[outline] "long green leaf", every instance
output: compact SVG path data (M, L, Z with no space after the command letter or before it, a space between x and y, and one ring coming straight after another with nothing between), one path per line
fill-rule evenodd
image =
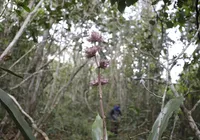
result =
M20 130L22 134L26 140L35 140L37 139L33 136L32 131L28 124L23 117L23 116L20 111L18 107L17 107L12 99L8 94L1 89L0 90L0 103L2 103L2 104L9 114L13 119L17 126Z
M156 121L155 121L150 134L148 138L148 140L160 140L163 132L164 132L168 124L169 119L172 115L174 111L178 110L180 106L183 102L184 98L182 97L178 97L174 99L171 99L165 106L162 111L157 118ZM159 137L157 132L158 131L159 123L159 122L161 119L161 123Z
M96 118L93 124L92 125L92 139L95 140L102 140L103 136L103 121L101 117L100 118L99 114L97 114ZM107 134L106 135L107 137Z

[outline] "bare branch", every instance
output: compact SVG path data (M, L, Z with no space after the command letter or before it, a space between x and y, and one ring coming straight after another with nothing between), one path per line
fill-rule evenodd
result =
M84 100L85 98L85 102L89 110L94 114L97 113L93 111L87 100L87 97L86 96L89 91L90 90L88 90L84 92L85 95Z
M4 8L0 14L0 19L2 17L6 9L7 5L8 5L10 0L8 0L8 2L4 5L3 9Z
M195 105L191 111L188 111L184 105L184 104L181 105L181 109L185 115L185 117L186 117L191 128L195 133L195 134L198 139L199 140L200 140L200 131L197 126L197 125L194 120L191 114L192 110L196 108L196 107L199 103L198 104L199 100ZM170 82L170 87L175 96L177 97L181 96L179 94L176 90L173 84L171 83Z
M136 138L138 136L143 135L147 133L149 133L149 131L145 131L147 132L143 132L129 138L131 139Z
M161 96L157 95L151 91L146 87L144 83L142 83L143 87L150 93L154 95L155 97L162 98Z
M176 97L179 97L180 96L176 89L175 90L174 84L170 82L170 84L169 82L170 88Z
M9 71L10 70L18 63L28 54L35 48L37 47L35 45L30 49L22 56L9 67ZM7 73L8 72L4 73L4 74L0 76L0 78L3 78Z
M184 47L182 51L172 62L168 63L172 66L170 66L170 71L172 69L175 63L183 54L189 47L194 41L195 40L197 36L200 31L200 27L196 32L194 36L185 48Z
M173 135L176 124L176 123L178 119L178 115L176 115L174 121L173 127L170 135L170 140L173 140Z
M47 102L44 109L44 111L45 113L47 109L52 102L52 99L55 97L53 97L55 92L57 79L59 73L60 67L60 63L57 63L55 74L54 78L53 79L53 83L52 83L48 98Z
M23 24L20 29L17 33L14 38L10 43L8 46L1 55L0 58L0 62L3 60L4 56L5 56L9 53L12 48L16 43L23 33L31 19L32 15L33 17L34 15L37 11L41 5L44 0L40 0L40 1L36 6L33 11L29 13Z
M134 80L139 80L143 79L144 80L148 80L155 81L155 82L163 84L167 82L165 81L161 79L162 80L157 80L155 76L155 78L150 78L152 77L148 78L131 78Z
M200 103L200 100L197 101L197 102L190 111L191 111L191 114L193 112Z
M191 114L191 111L187 110L185 106L183 105L181 105L181 109L185 115L185 117L186 117L191 128L194 132L198 140L200 140L200 131L197 126L197 125L194 120Z
M41 124L42 122L43 121L48 118L48 117L59 102L64 93L64 92L69 86L72 82L74 78L82 68L86 65L89 60L86 60L82 65L78 67L76 71L71 75L66 85L65 83L64 86L60 88L56 94L55 95L54 101L52 101L52 105L50 107L49 111L45 112L44 113L44 114L37 123L38 125L40 124L39 128L43 125ZM37 136L37 133L36 134Z
M44 70L41 70L37 71L33 73L27 77L25 78L27 79L25 79L18 84L13 87L10 88L10 90L16 89L17 88L27 81L28 80L33 76L39 73L42 73L43 71Z
M43 68L52 62L53 62L53 61L60 53L66 49L66 47L64 47L60 52L55 55L52 59L47 62L42 66L39 68L39 70L33 73L27 77L25 78L27 79L25 79L18 84L13 87L9 88L12 90L17 88L27 81L28 80L33 76L39 73L46 71L51 71L51 70L43 70ZM61 68L59 69L61 69L65 68L63 67ZM55 70L52 70L52 72L53 71Z
M167 67L156 58L155 59L155 55L154 57L151 53L148 53L144 51L143 52L140 48L139 50L141 53L151 57L152 58L158 62L163 68L167 69Z
M23 115L27 117L30 121L33 128L43 136L45 140L49 140L48 136L47 135L47 134L37 127L36 123L34 121L22 108L15 98L15 97L9 94L8 94L11 99L12 99L19 109Z

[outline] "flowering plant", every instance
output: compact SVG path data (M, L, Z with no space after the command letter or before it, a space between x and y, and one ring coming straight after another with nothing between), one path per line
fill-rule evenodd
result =
M102 52L102 48L100 43L103 42L103 39L100 33L92 31L91 35L88 40L89 42L94 43L94 47L93 45L92 47L86 49L85 53L87 58L91 58L95 57L95 61L98 69L98 78L90 83L91 86L98 86L99 88L100 107L101 111L101 116L103 120L103 140L106 140L107 138L107 133L106 126L105 115L103 106L102 95L102 90L101 86L106 84L108 83L108 79L102 77L100 69L104 69L108 67L109 65L109 61L105 59L101 58L101 55L100 55L100 59L98 61L96 55L97 51L99 54L101 50ZM97 42L99 46L95 45Z

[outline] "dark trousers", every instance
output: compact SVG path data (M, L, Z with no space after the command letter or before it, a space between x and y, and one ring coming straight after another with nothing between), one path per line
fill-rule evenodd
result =
M112 120L111 123L111 132L115 134L118 134L119 122L117 121Z

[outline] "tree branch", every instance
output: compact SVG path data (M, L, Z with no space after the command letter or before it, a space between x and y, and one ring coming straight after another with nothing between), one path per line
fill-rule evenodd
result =
M28 54L35 48L37 47L35 45L30 49L22 56L9 67L9 71L10 70L19 62ZM4 74L0 76L0 78L3 78L7 73L8 72L4 73Z
M49 140L48 136L47 135L47 134L37 127L36 123L34 121L22 108L15 98L15 97L9 94L8 94L11 99L12 99L19 109L23 115L27 117L30 121L33 128L43 136L45 140Z
M132 77L133 80L143 80L141 79L146 80L148 80L155 81L155 82L163 84L166 83L165 81L161 79L162 80L157 80L155 76L155 78L151 77L153 78L149 77L151 78L134 78Z
M16 43L23 33L31 19L32 15L33 17L34 15L37 11L41 5L44 0L40 0L40 1L36 6L33 11L29 13L23 24L20 29L17 33L14 38L10 43L8 46L1 55L0 58L0 62L3 60L4 56L5 56L9 53L12 48Z
M200 103L200 100L198 100L198 101L193 107L190 111L191 111L191 114L193 112Z
M150 93L154 95L155 97L162 98L161 96L157 95L151 91L146 87L144 83L142 83L143 87Z
M56 94L55 93L55 97L53 101L52 100L52 105L48 108L50 108L48 111L44 112L44 114L39 120L37 123L38 125L40 124L39 128L43 125L41 124L44 120L48 118L48 117L59 102L64 93L64 92L69 86L72 82L74 78L82 68L86 65L89 60L86 60L82 65L78 67L76 71L71 75L67 83L68 84L66 84L58 90ZM38 133L34 134L37 135L37 134Z
M191 114L192 112L186 109L186 106L185 108L184 104L181 105L181 110L182 110L184 114L187 119L190 126L192 130L192 132L193 130L195 134L198 139L199 140L200 140L200 131L197 126ZM176 97L180 96L176 90L173 84L170 84L171 89L174 94ZM199 103L198 104L199 100L195 105L197 106ZM195 107L196 108L194 105L193 109Z
M0 19L2 17L6 9L7 5L8 5L10 0L8 0L8 1L4 6L4 8L0 14Z
M178 119L178 115L176 115L174 121L173 127L170 135L170 140L173 140L173 135L176 124L176 123Z
M172 69L175 63L181 56L189 47L191 44L191 42L192 44L200 31L200 27L196 32L194 36L185 48L183 48L183 49L179 55L171 62L168 64L172 65L170 67L170 71Z
M199 140L200 140L200 132L191 114L191 111L187 110L185 106L183 105L181 105L181 109L185 115L192 130L195 134L198 139Z

